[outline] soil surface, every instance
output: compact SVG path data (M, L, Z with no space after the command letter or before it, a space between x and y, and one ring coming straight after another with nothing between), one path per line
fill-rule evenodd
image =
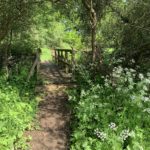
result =
M27 131L26 133L27 137L28 135L32 137L32 139L29 143L30 147L30 150L68 150L69 148L69 129L70 111L67 105L68 101L66 100L68 99L67 95L64 90L69 86L70 86L70 81L71 79L69 75L67 75L61 71L56 66L51 63L47 62L41 64L40 74L41 74L42 79L44 79L44 85L40 86L36 89L39 94L40 91L41 99L42 99L39 104L39 110L37 114L37 120L39 123L40 128L32 131Z

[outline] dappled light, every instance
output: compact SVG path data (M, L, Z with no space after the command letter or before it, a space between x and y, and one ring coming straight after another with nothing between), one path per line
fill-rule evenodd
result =
M149 118L150 112L150 0L0 0L0 150L150 150L150 122Z
M52 84L50 85L46 85L41 89L38 91L42 94L43 92L44 96L43 95L42 100L39 104L39 111L37 115L37 119L39 120L40 129L36 131L29 131L25 134L29 136L32 136L32 140L30 144L33 150L37 150L46 149L44 150L52 149L56 149L65 150L68 146L68 138L70 133L69 129L70 127L69 123L70 117L70 112L67 107L67 95L62 92L66 86L64 85L58 85Z

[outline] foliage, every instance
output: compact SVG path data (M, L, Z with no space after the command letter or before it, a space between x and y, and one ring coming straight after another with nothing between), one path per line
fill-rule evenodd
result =
M14 75L13 76L9 81L5 79L5 76L1 76L0 79L0 149L5 150L15 149L19 148L22 149L26 149L27 145L25 143L25 139L22 138L25 130L30 124L35 114L37 106L37 102L36 101L34 92L35 82L27 83L25 83L24 78L25 73L21 73L18 77Z
M11 0L3 1L1 0L0 3L0 12L1 10L0 17L0 23L1 21L0 28L0 42L6 38L12 30L17 31L23 30L27 27L29 27L30 18L32 15L32 6L33 0L27 1L20 1L16 0L12 1Z
M35 48L37 48L34 43L30 42L20 41L15 41L11 46L11 54L15 56L20 55L30 55L35 53L37 49Z
M150 81L150 74L144 75L131 68L123 68L120 66L114 68L112 74L105 77L101 75L99 82L93 83L90 81L86 81L89 83L90 87L86 85L82 86L80 93L77 89L70 91L70 102L72 105L74 117L73 130L71 141L71 150L79 150L83 149L88 150L96 150L101 149L106 150L110 149L117 150L127 149L128 150L142 150L140 149L148 150L149 148L148 142L150 129L149 122L150 97L149 93ZM82 77L84 78L87 77L85 73Z
M41 61L44 62L44 61L48 61L52 60L52 50L51 49L44 47L46 48L42 48Z
M82 46L81 42L81 38L80 36L74 28L74 22L70 21L67 17L60 13L59 9L55 8L50 2L46 2L41 5L41 6L36 8L35 12L35 16L33 18L34 24L32 27L32 29L30 34L34 34L36 36L32 37L40 47L46 47L53 48L57 47L70 48L72 47L77 48L81 48Z
M117 56L118 58L121 56L125 57L125 61L127 66L130 59L134 59L136 62L136 64L142 66L141 69L146 70L147 70L150 63L149 59L148 58L150 54L149 53L149 44L150 46L149 37L150 31L148 26L149 22L148 16L149 12L148 7L150 3L149 1L139 0L135 1L129 0L127 1L113 0L111 4L107 9L100 23L99 22L98 33L97 38L98 42L103 49L103 51L108 51L109 48L113 49L113 54Z
M72 138L71 139L71 150L109 150L107 149L120 150L124 149L131 150L148 150L149 146L148 141L150 133L149 119L150 107L149 101L150 97L149 92L150 77L149 73L150 58L150 25L149 12L150 0L81 0L51 0L47 1L39 0L38 1L32 0L8 0L6 1L0 0L0 48L0 67L9 70L9 66L13 68L7 81L4 77L0 77L0 149L4 150L23 147L26 148L25 141L21 137L35 113L36 109L36 103L33 91L35 83L25 83L31 64L31 60L24 59L15 63L11 66L8 65L8 58L13 54L19 61L20 55L32 55L37 47L43 47L41 61L47 61L52 57L48 50L56 47L82 49L93 50L96 59L94 63L90 64L92 57L89 51L84 53L80 52L77 57L80 59L80 65L76 67L75 77L78 85L76 89L70 91L70 102L72 105L74 117ZM114 59L124 57L122 62L118 61L111 65ZM131 64L130 59L134 59L135 63ZM92 38L92 45L90 43ZM141 70L143 74L139 73Z

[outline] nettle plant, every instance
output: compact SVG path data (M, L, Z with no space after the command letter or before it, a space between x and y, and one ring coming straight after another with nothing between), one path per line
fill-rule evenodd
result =
M76 125L74 128L71 150L78 150L82 149L89 150L96 150L100 149L107 150L111 148L113 150L121 150L125 149L130 150L148 150L149 148L148 141L150 128L149 124L150 108L150 73L145 74L139 73L134 69L130 68L124 68L120 66L115 67L110 75L105 77L101 77L105 84L100 84L96 83L92 85L90 89L85 90L84 88L81 92L80 100L76 98L76 104L74 109L75 113L76 121ZM71 96L72 97L75 102L75 97Z

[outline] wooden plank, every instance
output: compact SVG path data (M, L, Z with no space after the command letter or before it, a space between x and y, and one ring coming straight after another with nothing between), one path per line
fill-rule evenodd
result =
M29 82L30 79L34 72L34 70L38 62L38 61L37 57L33 64L28 76L27 81Z
M66 65L70 66L71 68L71 64L67 62L60 58L59 61L60 62L65 64Z
M75 52L73 48L72 49L72 58L71 62L72 68L71 67L72 75L72 79L74 75L75 63Z
M37 76L39 70L40 58L41 49L37 49L36 58L31 68L27 78L27 81L28 83L31 77L34 73L35 72Z
M60 64L60 60L59 62L60 58L60 51L56 51L58 52L57 62L58 60L58 66Z
M65 50L65 59L68 64L68 54ZM67 74L69 70L68 65L65 65L65 71Z
M56 65L57 63L57 53L55 49L54 48L54 52L55 56L54 57Z
M72 50L70 49L54 49L57 51L61 51L72 52Z
M69 53L72 53L72 49L54 49L57 51L65 51ZM74 52L79 52L75 50L74 50Z

